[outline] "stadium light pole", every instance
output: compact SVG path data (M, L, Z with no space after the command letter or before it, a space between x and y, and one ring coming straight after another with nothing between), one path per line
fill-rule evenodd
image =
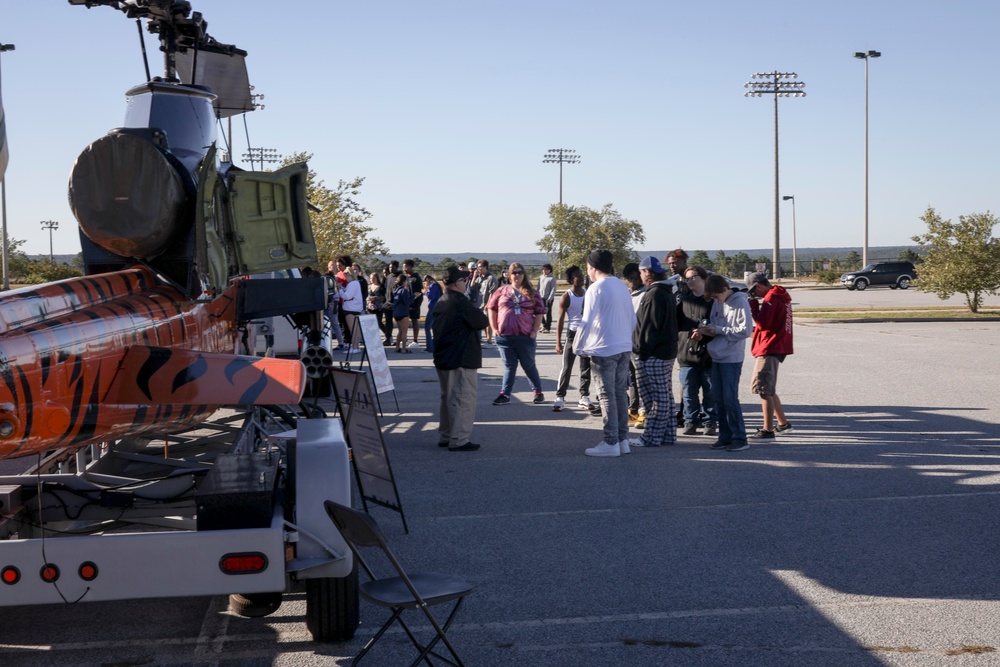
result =
M774 95L774 219L773 278L778 278L780 265L780 244L779 223L780 219L779 200L778 105L778 97L803 97L807 94L802 90L805 86L805 82L795 81L797 74L793 72L782 72L775 71L763 73L753 73L750 80L743 85L748 91L744 93L744 97L760 97L766 95Z
M277 149L254 147L249 147L242 157L249 160L251 164L251 171L254 167L254 161L260 162L260 168L263 172L265 162L272 163L281 161L282 156L278 154Z
M9 279L9 253L7 229L6 202L5 180L4 175L0 172L0 219L2 219L2 281L4 290L8 290L10 286ZM15 50L15 45L11 44L4 44L0 43L0 55L4 52ZM6 143L5 128L0 127L0 148ZM2 106L0 106L0 118L3 118ZM2 74L0 74L0 83L2 83Z
M853 57L865 60L865 120L864 195L864 222L862 259L864 267L868 265L868 254L869 206L869 160L868 156L869 148L869 69L868 64L870 59L880 57L882 52L871 50L865 52L855 52Z
M575 164L580 163L580 158L577 154L576 150L559 148L560 149L550 149L543 157L543 163L559 163L559 204L561 210L563 202L563 164Z
M59 228L59 224L57 221L47 220L40 223L43 229L48 229L50 236L50 261L54 261L53 246L53 231Z
M794 194L781 197L783 201L791 200L793 212L793 278L797 278L797 250L796 227L795 198Z

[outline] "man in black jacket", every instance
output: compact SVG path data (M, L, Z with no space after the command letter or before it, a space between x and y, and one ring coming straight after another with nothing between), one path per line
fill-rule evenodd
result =
M677 352L677 308L673 289L667 279L666 271L654 256L643 258L639 265L639 272L646 289L637 311L638 324L633 333L633 350L640 398L646 410L645 426L641 438L628 444L646 447L676 444L676 423L674 401L672 391L672 371Z
M465 294L470 272L454 266L448 268L442 278L446 290L433 310L434 364L439 378L440 388L439 447L446 447L451 451L476 451L481 446L470 441L474 421L478 389L477 384L477 369L482 366L481 331L488 326L487 314L472 303Z
M717 421L716 408L711 383L711 368L712 362L707 350L707 340L696 341L690 336L703 320L708 321L712 306L704 297L704 288L708 273L703 267L691 266L684 271L684 278L688 289L678 294L678 353L679 377L681 386L684 424L682 435L696 435L700 427L704 426L704 435L717 435ZM699 392L703 395L700 401Z

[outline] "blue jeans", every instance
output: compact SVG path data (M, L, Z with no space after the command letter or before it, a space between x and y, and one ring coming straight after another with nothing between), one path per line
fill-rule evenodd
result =
M628 396L627 392L630 352L623 352L619 354L607 357L591 356L591 367L598 380L600 387L598 397L602 409L604 442L613 445L628 439Z
M703 421L699 419L699 415L703 410L707 417L705 422L714 424L718 422L715 399L713 394L711 376L711 367L705 368L690 366L680 366L679 371L679 377L682 388L683 415L685 424L701 426ZM699 401L699 391L703 398Z
M719 442L728 444L737 443L745 443L747 439L743 415L738 395L740 378L742 369L742 363L720 363L713 361L711 369L711 380L718 412L719 422Z
M504 366L502 386L502 392L509 397L512 392L516 370L519 362L534 391L541 392L541 380L535 362L536 341L528 335L511 335L507 336L495 335L494 339Z

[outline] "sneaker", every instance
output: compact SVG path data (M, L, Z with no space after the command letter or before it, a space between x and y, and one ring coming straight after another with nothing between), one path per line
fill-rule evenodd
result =
M564 406L564 398L558 395L553 404L553 411L557 412L562 410Z
M493 404L494 406L501 405L505 405L510 403L510 398L506 395L504 393L500 393L496 399L494 399Z
M418 343L416 342L411 342L410 344L409 342L408 348L415 348L419 347Z
M735 452L742 451L750 449L750 445L746 442L735 442L726 447L726 451L731 452Z
M620 453L623 455L631 453L630 445L638 441L627 439L619 442L618 444Z
M698 432L698 427L694 424L687 424L680 433L683 435L696 435Z
M453 452L458 451L475 451L480 449L480 445L472 442L468 442L458 447L449 447L448 450Z
M594 405L589 397L590 396L581 396L581 397L578 403L578 407L582 409L591 410Z
M585 454L588 456L597 457L618 457L621 453L620 447L618 443L612 445L602 441L593 447L585 450Z
M775 428L775 432L788 432L792 431L792 426L790 422L786 422L784 425L778 424Z
M755 433L750 436L751 438L758 439L775 439L775 434L773 430L758 429Z
M542 392L535 392L533 399L533 404L541 404L545 402L544 396Z
M703 432L705 436L714 436L718 434L717 428L715 424L708 424L705 428L704 432Z
M732 444L720 441L716 441L718 442L713 443L710 448L714 450L719 450L726 449Z

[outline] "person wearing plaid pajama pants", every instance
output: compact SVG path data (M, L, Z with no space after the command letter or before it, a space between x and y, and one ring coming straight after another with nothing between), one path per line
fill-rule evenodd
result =
M672 389L672 372L677 350L678 333L676 300L672 286L668 283L666 274L656 257L650 256L643 259L639 265L640 275L647 288L637 311L638 324L633 333L633 346L639 394L646 411L645 428L640 439L628 444L643 447L651 447L675 444L677 427Z

